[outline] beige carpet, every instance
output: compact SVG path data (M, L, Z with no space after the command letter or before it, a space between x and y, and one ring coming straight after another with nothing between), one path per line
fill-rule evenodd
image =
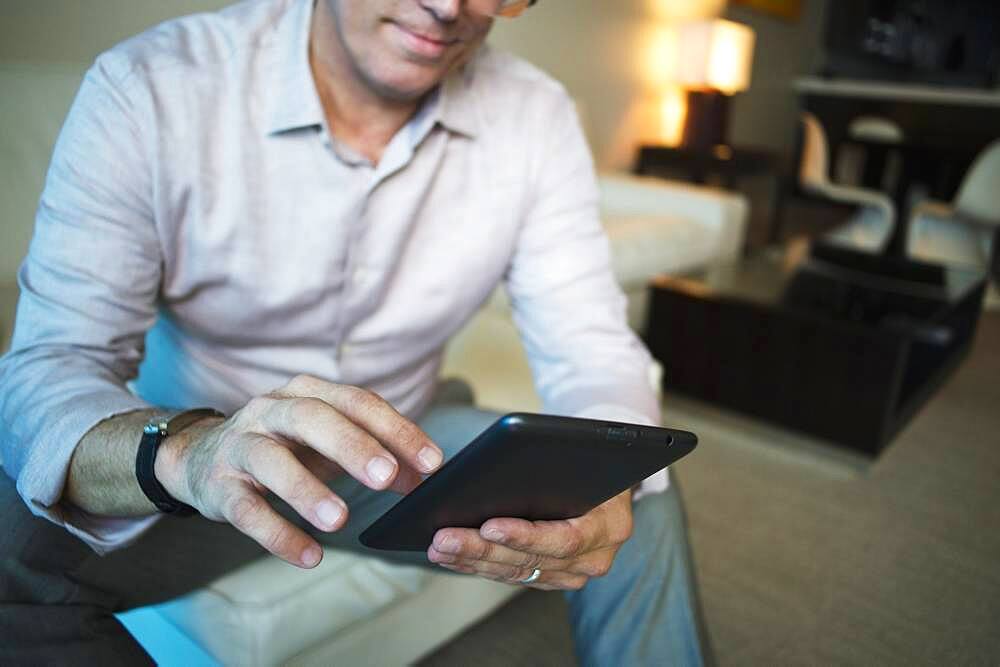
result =
M691 534L708 622L718 662L723 665L1000 665L1000 313L984 313L972 355L874 464L780 429L674 396L667 397L668 422L699 432L700 448L675 468L691 518ZM424 661L428 665L574 664L560 595L529 592Z

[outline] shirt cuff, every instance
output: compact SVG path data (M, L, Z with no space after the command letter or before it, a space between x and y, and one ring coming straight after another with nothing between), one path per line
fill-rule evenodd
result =
M62 520L64 528L71 534L81 539L99 555L104 555L112 551L126 547L135 541L157 522L163 515L159 513L147 517L123 518L92 515L76 508L67 508L62 511Z
M647 416L642 413L623 406L610 404L597 404L577 412L575 416L582 418L631 423L652 426L658 426ZM669 483L668 469L664 468L643 480L633 494L632 499L634 503L647 495L662 493L667 490Z
M32 513L63 527L72 534L78 537L99 554L126 546L154 523L156 517L124 518L90 516L61 502L72 457L81 439L100 422L119 415L150 407L148 403L126 392L107 391L87 396L83 403L77 402L72 409L62 411L62 416L53 420L41 430L44 434L34 445L29 458L17 476L18 492ZM60 414L59 409L53 409L52 414Z

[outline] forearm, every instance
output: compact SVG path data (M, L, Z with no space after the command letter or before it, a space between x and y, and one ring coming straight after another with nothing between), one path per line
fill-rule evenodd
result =
M62 501L92 515L119 517L139 517L155 514L157 510L142 491L136 479L135 462L143 428L151 417L166 412L158 409L147 409L129 412L104 420L86 433L79 443L71 459ZM207 428L217 420L203 420L168 438L159 446L154 473L161 481L174 462L173 454L181 440L188 440L202 428Z
M135 461L143 426L157 412L151 409L130 412L104 420L88 431L80 441L71 459L61 503L71 505L90 514L103 516L136 517L150 515L156 511L155 507L143 494L135 478Z

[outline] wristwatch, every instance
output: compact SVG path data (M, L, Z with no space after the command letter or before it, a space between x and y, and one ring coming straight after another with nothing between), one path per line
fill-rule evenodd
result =
M194 508L173 498L155 477L154 466L158 449L163 440L171 434L175 434L197 421L210 416L225 417L214 409L202 408L154 417L145 425L136 458L136 477L140 487L149 500L155 505L160 512L177 516L189 516L196 513Z

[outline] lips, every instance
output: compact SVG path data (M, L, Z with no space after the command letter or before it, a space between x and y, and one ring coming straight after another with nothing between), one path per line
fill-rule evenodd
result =
M415 55L428 59L435 60L441 57L450 46L456 44L458 40L429 35L399 23L391 23L404 48Z

